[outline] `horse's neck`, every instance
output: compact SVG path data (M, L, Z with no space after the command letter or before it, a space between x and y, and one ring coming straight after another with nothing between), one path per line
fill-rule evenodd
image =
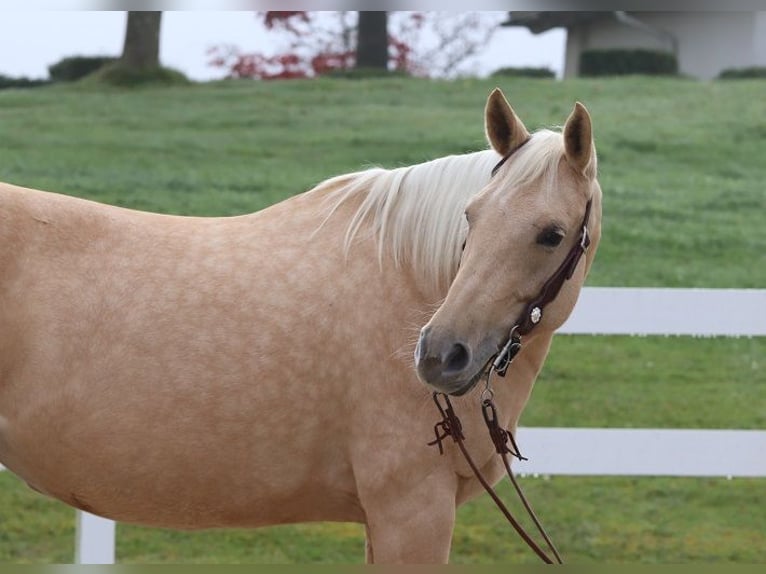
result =
M347 220L344 242L345 249L352 247L360 237L375 236L377 248L376 258L382 263L391 258L403 273L411 272L417 275L422 289L432 301L440 301L444 297L457 269L460 247L467 228L462 215L466 204L472 196L479 192L488 179L491 167L496 158L496 152L485 151L459 155L447 156L419 164L390 170L374 169L333 178L319 185L310 193L327 197L332 216L327 219Z

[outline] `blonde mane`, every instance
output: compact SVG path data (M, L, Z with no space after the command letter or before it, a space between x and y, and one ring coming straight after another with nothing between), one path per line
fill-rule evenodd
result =
M353 198L362 200L348 225L343 247L348 255L355 240L366 234L374 236L377 242L379 262L390 256L396 266L410 265L427 289L442 293L446 291L456 274L463 242L467 233L464 211L468 201L489 183L492 168L501 158L493 149L460 155L451 155L419 164L392 169L374 168L333 178L322 183L317 189L334 188L328 197L330 204L329 218L345 202ZM560 133L541 129L534 134L529 142L518 150L509 161L509 170L504 178L512 185L520 185L544 177L553 177L558 162L564 152L563 139Z

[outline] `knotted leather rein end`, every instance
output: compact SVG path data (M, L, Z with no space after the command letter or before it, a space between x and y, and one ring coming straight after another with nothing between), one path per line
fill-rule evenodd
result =
M444 455L444 451L442 442L446 437L451 436L455 442L461 441L465 438L462 431L462 424L457 416L447 394L433 392L432 397L443 419L434 425L435 440L428 443L428 446L438 445L440 455ZM444 407L440 401L440 396L444 401Z
M454 442L462 442L465 438L462 428L462 424L455 412L448 395L433 392L433 399L443 419L434 425L435 439L427 444L431 446L437 445L442 456L444 453L442 441L447 437L452 437ZM491 397L482 401L482 413L492 441L498 454L508 454L522 461L529 460L522 455L512 433L500 426L495 405ZM445 402L442 406L440 398Z
M521 461L525 461L529 459L521 455L519 448L511 432L501 427L497 419L497 413L496 408L492 399L488 398L482 402L482 413L492 441L499 455L509 454Z

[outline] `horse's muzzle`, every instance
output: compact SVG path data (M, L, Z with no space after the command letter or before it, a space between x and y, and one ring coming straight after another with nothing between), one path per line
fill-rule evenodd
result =
M447 334L439 334L427 326L421 330L420 336L414 354L414 360L418 376L425 383L444 393L455 395L463 394L472 388L477 379L477 372L473 355L470 346Z

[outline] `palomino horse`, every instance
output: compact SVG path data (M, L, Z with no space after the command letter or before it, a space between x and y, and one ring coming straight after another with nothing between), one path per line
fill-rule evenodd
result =
M250 215L221 218L178 217L141 212L0 184L0 461L36 490L81 509L121 521L173 528L248 527L311 521L351 521L365 524L369 562L447 562L457 506L482 491L451 442L443 455L428 445L437 413L430 397L434 390L451 394L464 424L467 445L487 478L497 482L503 470L483 427L474 382L506 340L511 323L557 267L576 239L587 201L593 201L589 224L593 245L533 331L494 394L503 426L514 429L547 353L553 333L572 310L599 240L600 196L589 114L578 103L561 133L543 130L530 136L499 90L492 92L485 109L486 133L493 149L391 170L375 169L335 177L307 192ZM492 169L505 155L509 157L492 177Z

